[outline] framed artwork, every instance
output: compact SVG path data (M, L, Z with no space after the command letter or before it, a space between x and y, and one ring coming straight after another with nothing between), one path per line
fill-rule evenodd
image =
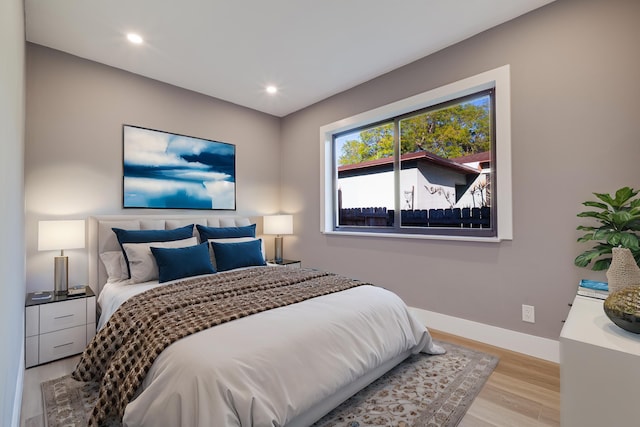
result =
M235 145L226 143L128 125L123 125L123 208L203 209L218 210L236 210L235 173Z

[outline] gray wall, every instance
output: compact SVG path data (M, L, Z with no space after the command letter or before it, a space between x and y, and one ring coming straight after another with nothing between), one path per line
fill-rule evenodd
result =
M27 110L25 166L27 290L52 289L54 252L37 252L37 221L43 219L82 219L91 215L125 213L122 208L122 124L128 124L236 144L237 213L244 215L277 213L279 208L280 154L280 119L242 107L33 44L27 44ZM87 282L86 250L68 250L70 285ZM136 210L127 209L126 213L164 213L169 211Z
M593 192L612 192L625 185L640 187L640 148L637 126L640 110L640 25L640 2L633 0L600 1L582 0L561 0L284 118L282 126L282 211L294 213L295 238L285 238L285 251L301 258L305 264L372 281L395 291L411 306L543 337L557 339L580 277L605 280L604 274L572 266L574 257L589 246L575 242L579 234L575 229L580 222L576 215ZM505 64L511 64L513 207L514 239L497 244L362 237L325 236L319 232L320 216L319 126L339 120ZM536 324L521 322L521 304L536 306Z
M0 56L2 63L0 67L0 179L0 200L2 204L0 211L0 270L2 297L0 301L0 340L2 347L0 354L0 426L18 426L19 422L23 374L24 322L25 273L24 250L24 208L23 187L24 119L25 55L23 5L22 0L0 1Z

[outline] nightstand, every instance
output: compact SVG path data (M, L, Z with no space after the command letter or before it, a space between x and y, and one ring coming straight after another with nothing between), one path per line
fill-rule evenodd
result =
M278 266L292 268L301 268L301 261L299 260L295 260L283 259L282 261L276 262L276 260L271 259L273 260L267 260L267 265L270 266Z
M91 288L87 286L85 294L70 296L65 295L61 296L52 295L50 299L42 300L34 299L35 293L28 294L25 306L25 364L27 368L76 354L81 353L96 333L96 297Z

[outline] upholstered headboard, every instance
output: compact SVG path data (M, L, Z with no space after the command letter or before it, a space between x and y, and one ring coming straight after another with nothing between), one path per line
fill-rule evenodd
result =
M180 215L106 215L89 217L88 224L88 246L89 252L88 256L89 278L90 285L96 294L100 292L107 279L106 269L100 260L100 254L104 252L121 250L112 227L133 230L170 229L177 228L191 224L198 224L213 227L222 227L245 226L257 222L253 218L237 216L222 216L202 215L198 216ZM194 226L194 237L198 235Z

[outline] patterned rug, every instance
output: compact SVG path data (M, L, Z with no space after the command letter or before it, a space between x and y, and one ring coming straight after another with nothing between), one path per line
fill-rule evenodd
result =
M496 357L450 343L438 342L447 349L447 354L434 356L420 354L412 356L332 411L316 423L314 427L359 427L372 426L405 427L456 427L499 361ZM45 425L49 427L68 426L84 427L97 393L97 387L78 382L67 376L42 383Z

